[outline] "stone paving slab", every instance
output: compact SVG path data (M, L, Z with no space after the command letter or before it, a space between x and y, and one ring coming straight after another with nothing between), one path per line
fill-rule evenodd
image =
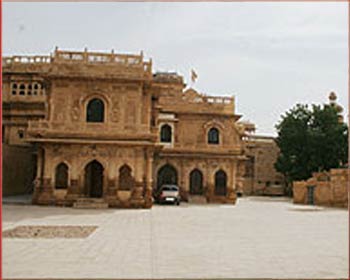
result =
M48 239L3 239L3 277L13 279L42 278L87 279L164 279L184 278L188 279L209 278L227 279L254 278L347 278L348 268L348 214L347 210L315 207L313 211L300 211L314 208L309 206L293 205L289 200L278 198L251 198L239 198L237 205L189 205L184 203L180 206L156 206L149 210L132 209L128 210L107 209L99 210L10 205L3 205L3 230L23 225L43 225L58 226L62 225L97 226L96 230L86 239L66 239L62 238Z
M38 239L47 238L86 238L98 227L94 226L61 226L63 225L55 226L50 226L47 225L43 226L18 226L12 229L8 229L2 232L2 238L22 238L26 239L31 238L40 238Z

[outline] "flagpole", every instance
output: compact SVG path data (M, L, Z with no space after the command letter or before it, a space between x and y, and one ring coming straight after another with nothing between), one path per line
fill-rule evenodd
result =
M195 69L191 69L191 73L190 71L191 75L190 79L191 81L191 86L190 86L192 89L195 82L198 77L197 73L193 70Z

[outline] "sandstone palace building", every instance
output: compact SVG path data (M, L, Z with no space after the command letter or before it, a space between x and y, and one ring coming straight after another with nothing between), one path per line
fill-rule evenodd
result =
M235 113L235 101L233 97L208 96L197 92L193 89L187 89L182 77L175 73L153 73L151 60L147 62L142 55L124 55L112 53L76 52L56 50L49 56L16 56L3 58L3 141L8 150L8 164L16 164L16 154L21 146L29 153L32 164L33 203L55 205L79 205L89 200L115 207L147 208L152 206L152 193L163 184L170 183L179 185L183 201L187 201L194 197L200 197L210 202L235 203L238 190L253 188L255 167L252 146L245 145L250 125L239 122L240 116ZM276 172L270 172L272 184L282 183ZM16 175L3 173L15 180L21 171ZM249 144L259 143L256 139ZM251 178L244 177L246 172ZM10 147L17 147L16 152Z

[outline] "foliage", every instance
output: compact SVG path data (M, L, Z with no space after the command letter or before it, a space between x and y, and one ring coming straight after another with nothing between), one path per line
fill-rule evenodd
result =
M276 142L280 150L280 154L275 165L276 170L285 175L289 183L295 180L305 180L312 176L312 172L323 171L327 171L332 168L337 168L343 165L347 162L348 140L347 139L348 128L346 124L339 122L339 115L337 106L327 105L319 106L313 104L311 109L306 105L299 104L282 116L282 120L276 125L278 135Z

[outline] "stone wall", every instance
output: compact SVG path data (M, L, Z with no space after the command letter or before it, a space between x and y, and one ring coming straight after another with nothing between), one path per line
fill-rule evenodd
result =
M245 140L245 147L247 159L246 164L246 168L243 186L243 194L248 195L279 195L284 194L284 179L283 175L277 172L274 166L279 153L279 149L275 142L273 137L268 137L256 136L254 135Z
M350 178L349 177L349 170L347 169L334 169L332 170L331 171L331 184L333 193L333 205L338 206L347 206L348 204L348 186Z
M297 181L293 182L293 202L303 204L311 204L310 200L310 196L313 196L313 201L315 205L331 206L340 207L347 207L348 203L348 185L349 173L348 169L332 169L328 172L314 173L312 177L305 181ZM314 186L314 191L307 189ZM314 194L310 194L311 191Z
M35 176L35 156L33 153L33 149L29 147L14 146L10 146L6 144L2 144L3 162L3 181L2 190L3 196L17 195L24 194L30 192L31 187Z

